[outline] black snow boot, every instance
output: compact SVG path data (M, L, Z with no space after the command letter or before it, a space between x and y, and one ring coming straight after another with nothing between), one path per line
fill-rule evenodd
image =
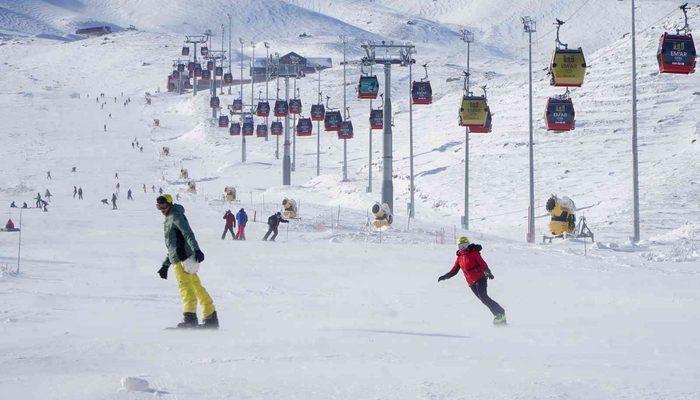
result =
M198 327L205 329L218 329L219 327L219 323L216 311L213 312L213 313L203 319L203 323Z
M184 317L183 322L177 324L178 329L179 328L196 328L198 325L198 319L196 313L185 312L183 315Z

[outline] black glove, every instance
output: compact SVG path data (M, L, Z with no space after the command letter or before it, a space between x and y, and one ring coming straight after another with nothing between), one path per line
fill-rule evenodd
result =
M491 273L490 269L486 269L484 273L485 273L485 276L489 279L494 279L494 275Z
M202 250L196 250L195 254L194 256L196 261L199 263L203 262L205 258L204 254L200 251Z
M438 278L438 282L448 279L445 275L443 275Z
M169 267L169 265L164 264L158 271L158 275L163 279L167 279L167 275Z

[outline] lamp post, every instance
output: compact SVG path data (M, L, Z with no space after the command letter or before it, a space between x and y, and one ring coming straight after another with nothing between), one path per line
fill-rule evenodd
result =
M524 30L528 35L529 78L529 197L527 241L533 244L535 239L534 203L534 164L533 141L533 132L532 79L532 33L536 31L536 22L527 16L522 18Z

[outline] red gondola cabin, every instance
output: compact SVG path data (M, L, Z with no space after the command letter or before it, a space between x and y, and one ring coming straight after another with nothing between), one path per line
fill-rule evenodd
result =
M342 121L342 117L340 111L327 111L325 115L324 122L324 130L330 132L338 132L340 129Z
M296 130L297 136L303 137L312 135L312 131L313 127L312 122L310 118L300 118L297 123Z
M240 135L241 131L241 124L238 122L232 122L230 125L229 130L229 134L232 136L236 136Z
M225 115L220 115L218 121L218 126L221 128L228 128L229 126L229 117Z
M549 131L561 132L570 131L575 128L575 112L572 100L570 99L562 99L554 97L548 99L545 114L545 122Z
M383 110L381 109L371 109L370 114L369 121L371 129L378 130L383 129Z
M271 135L276 136L281 136L283 133L283 125L281 121L274 121L271 123L270 132L271 130Z
M696 50L693 39L692 34L682 35L676 35L664 33L661 38L657 54L660 73L689 74L694 73L696 64Z

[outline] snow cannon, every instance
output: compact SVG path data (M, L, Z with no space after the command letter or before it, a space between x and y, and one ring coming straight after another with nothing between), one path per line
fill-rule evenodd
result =
M282 214L287 218L297 218L298 216L298 209L296 200L285 198L282 203L283 209L283 210Z
M573 201L569 198L565 196L559 197L555 195L551 195L546 204L546 209L549 213L551 217L548 227L551 234L555 237L562 237L565 235L571 235L574 231L576 224L576 216L575 218L576 207Z
M233 202L236 201L236 191L235 187L231 186L226 186L224 190L225 200L229 202Z
M377 202L373 205L371 210L376 220L373 223L374 228L380 231L385 231L393 222L393 215L387 203L383 203L381 204Z

